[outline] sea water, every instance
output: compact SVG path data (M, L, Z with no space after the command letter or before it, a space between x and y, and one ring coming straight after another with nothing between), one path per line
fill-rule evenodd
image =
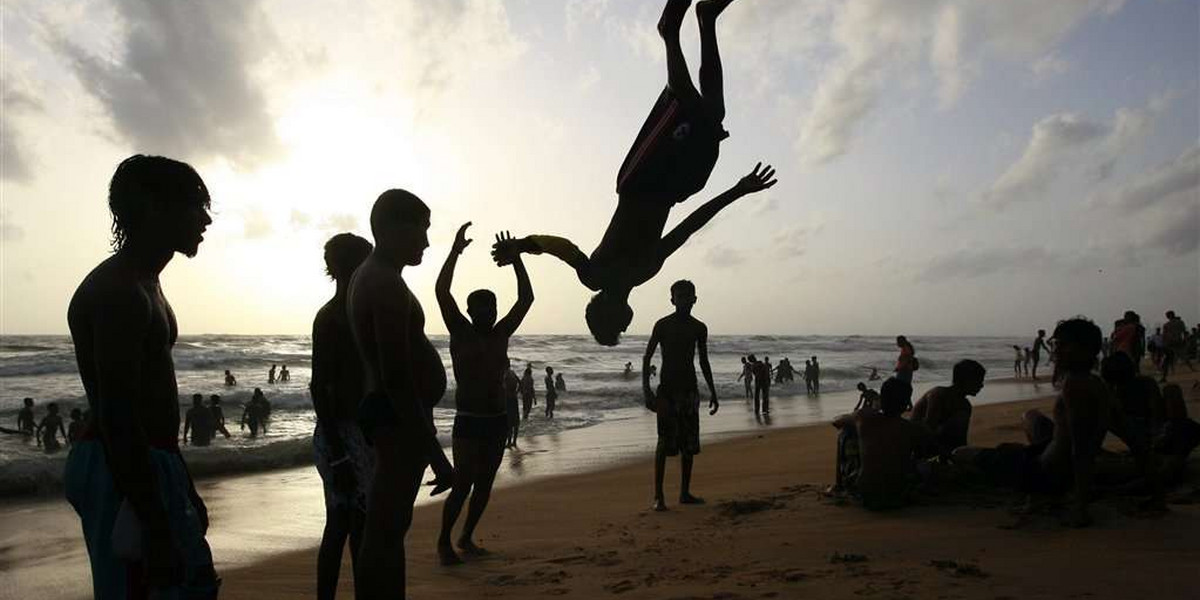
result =
M217 438L209 448L184 448L190 465L198 474L231 473L300 464L312 461L311 435L315 421L307 386L312 372L310 336L253 336L205 335L180 337L174 352L182 416L191 405L191 394L220 394L231 439ZM513 336L508 353L519 376L526 364L533 364L539 405L522 425L522 435L538 435L591 426L641 407L641 365L647 337L627 336L618 347L600 347L589 336L573 335ZM802 372L805 358L819 357L822 392L846 391L867 378L872 366L886 378L898 353L893 338L869 336L743 336L713 336L709 340L709 356L719 397L726 400L743 398L740 358L745 355L769 356L773 365L786 356ZM36 399L35 416L40 422L48 402L57 402L65 421L72 408L87 408L69 337L63 336L0 336L0 425L15 429L17 412L24 396ZM1013 346L1029 340L992 337L910 337L921 363L915 382L946 382L955 361L968 357L983 362L992 378L1012 376ZM44 455L33 440L20 435L0 434L0 495L53 490L59 483L66 452ZM257 386L274 406L269 429L254 439L238 427L243 408ZM563 374L568 390L559 395L553 421L541 417L546 365ZM453 416L454 381L450 375L450 388L434 413L439 435L447 443ZM288 366L290 382L267 384L268 371L271 365ZM773 388L774 395L804 394L802 375L793 383ZM448 338L434 335L433 340L450 374ZM237 387L224 387L224 371L229 369L238 381ZM625 375L625 363L632 363L633 374Z

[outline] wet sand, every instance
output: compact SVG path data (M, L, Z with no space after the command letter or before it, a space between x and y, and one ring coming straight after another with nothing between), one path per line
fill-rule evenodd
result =
M646 512L651 494L651 457L655 438L654 416L638 408L620 411L598 426L522 440L522 449L507 456L498 481L501 488L478 531L495 555L454 570L437 567L433 547L441 505L423 496L409 540L412 597L541 597L552 595L692 598L787 597L802 593L840 594L828 578L862 581L854 590L876 590L887 597L926 594L866 577L885 562L916 581L943 577L939 594L962 594L960 587L975 580L948 567L929 567L929 560L952 560L977 567L987 554L1030 556L1079 542L1079 534L1101 546L1114 540L1046 525L1040 542L1025 532L1000 534L996 527L1008 518L1003 506L923 506L888 515L868 514L857 508L833 506L816 493L832 480L834 432L827 420L853 406L857 396L842 393L814 400L801 396L776 398L770 421L757 419L743 399L727 399L717 417L703 417L706 448L697 461L695 491L708 497L709 505L661 514ZM210 541L226 583L222 597L284 598L313 595L315 554L324 517L320 481L311 467L201 481L200 488L213 517ZM81 598L90 596L86 558L75 515L64 502L42 500L0 504L0 588L23 596ZM975 413L971 443L988 444L1020 438L1016 422L1029 401L980 407ZM1176 532L1198 540L1198 514L1180 506L1164 522L1102 517L1097 531L1141 526L1151 541ZM990 381L978 405L1051 394L1049 383ZM868 556L867 563L829 563L834 551ZM677 493L678 461L668 465L667 494ZM1146 553L1107 554L1138 564ZM1027 591L1018 583L1010 586L1014 597ZM345 597L350 597L352 582L344 576ZM1048 406L1044 397L1031 405Z

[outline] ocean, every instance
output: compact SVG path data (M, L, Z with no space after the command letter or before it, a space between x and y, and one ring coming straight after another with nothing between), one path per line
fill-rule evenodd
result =
M174 352L182 415L191 404L191 394L220 394L232 439L217 438L209 448L184 448L190 464L197 474L232 473L310 463L314 417L307 388L311 372L310 336L255 336L205 335L180 337ZM513 336L508 353L518 374L527 362L534 365L540 404L522 426L522 435L541 435L595 425L606 420L629 417L642 411L640 370L646 336L627 336L617 348L602 347L584 335ZM800 370L806 357L819 357L822 392L847 391L866 379L872 366L886 377L897 354L893 337L863 336L783 336L745 335L710 337L709 354L720 399L730 400L743 398L740 357L750 353L770 357L774 365L785 356ZM86 408L86 399L78 376L71 342L68 336L4 336L0 338L0 425L15 428L17 412L24 396L36 399L35 416L42 419L47 402L57 402L65 419L73 407ZM1013 344L1026 345L1026 339L995 337L910 337L921 363L914 382L948 382L954 362L964 358L976 359L986 366L992 379L1012 376ZM66 451L48 456L22 435L0 434L0 496L54 490L59 484ZM269 431L254 438L238 429L239 418L255 387L260 387L274 407ZM553 421L541 418L542 376L547 364L564 375L568 392L560 393ZM449 390L434 414L439 434L447 444L453 413L453 376ZM267 384L267 372L272 364L288 366L291 382ZM803 381L773 387L773 396L804 394ZM433 340L450 374L448 338L434 335ZM223 372L229 369L240 383L231 389L223 386ZM625 362L633 363L635 374L629 378L623 374Z

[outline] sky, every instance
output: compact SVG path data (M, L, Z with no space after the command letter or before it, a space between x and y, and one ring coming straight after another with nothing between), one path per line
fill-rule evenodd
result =
M493 265L487 247L497 231L564 234L590 253L614 210L616 170L665 82L664 50L654 27L662 4L648 0L370 0L346 3L303 0L4 0L0 41L0 334L66 333L66 303L85 274L110 253L107 183L120 160L134 153L166 155L193 164L212 192L214 221L196 258L176 257L161 278L184 333L307 334L316 310L334 293L322 261L322 243L342 230L369 236L367 216L378 193L397 186L419 194L432 209L431 247L405 277L430 315L436 314L432 285L459 224L471 220L473 242L460 261L454 291L461 302L473 288L495 289L503 311L517 293L512 269ZM1173 308L1191 325L1200 319L1200 6L1192 0L736 0L718 22L730 133L706 189L674 209L668 228L764 161L778 168L778 186L733 203L671 258L656 278L633 292L631 333L645 333L670 310L668 285L683 277L696 283L699 300L694 312L716 334L1024 335L1080 313L1107 325L1131 307L1152 324ZM547 256L527 258L537 297L522 333L582 333L588 292L563 264ZM700 63L695 18L688 15L682 40L693 74ZM427 330L445 331L436 315Z

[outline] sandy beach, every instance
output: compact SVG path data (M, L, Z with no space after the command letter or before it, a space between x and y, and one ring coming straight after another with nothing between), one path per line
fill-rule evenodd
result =
M1193 598L1194 589L1187 579L1200 558L1200 509L1195 504L1195 483L1200 466L1194 458L1189 468L1191 487L1174 491L1168 515L1141 518L1125 499L1105 499L1094 505L1095 526L1081 530L1067 528L1053 515L1040 515L1018 529L1008 510L1016 498L1003 493L925 498L919 505L891 513L874 513L824 497L820 492L833 478L835 430L825 424L772 430L708 445L697 459L694 490L709 501L705 507L673 507L668 513L650 513L652 461L644 459L596 472L543 479L496 493L480 530L481 541L493 554L457 567L438 567L434 547L441 505L426 505L418 509L408 540L409 591L412 598L676 598L1072 598ZM314 586L315 547L224 572L223 597L265 599L310 596ZM972 422L971 442L982 445L1020 440L1019 417L1027 408L1049 408L1052 396L977 408ZM677 463L668 463L667 498L678 490ZM1190 413L1200 410L1200 395L1188 396ZM350 598L353 583L344 577L341 590Z

